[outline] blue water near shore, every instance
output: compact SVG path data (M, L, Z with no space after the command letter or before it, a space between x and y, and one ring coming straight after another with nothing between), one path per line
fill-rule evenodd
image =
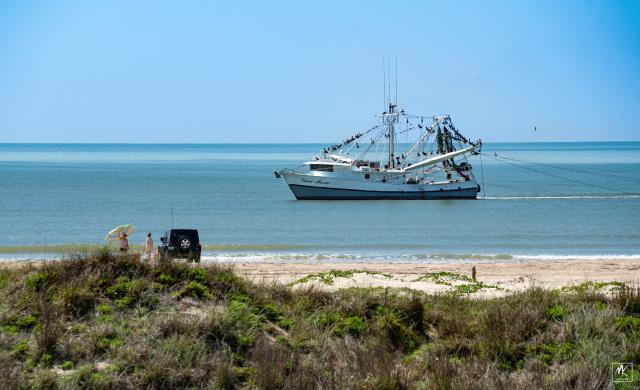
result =
M242 145L156 145L0 144L0 259L17 259L43 256L37 253L21 253L16 247L42 246L75 243L99 244L107 231L116 225L131 223L139 230L131 238L132 243L142 243L147 230L156 236L173 225L179 227L199 229L202 242L208 244L204 258L212 260L333 261L378 261L503 260L573 258L640 258L640 142L603 142L595 143L499 143L483 145L484 157L471 159L477 180L484 183L480 201L296 201L282 180L275 180L272 170L299 165L324 146L312 144ZM490 158L493 154L516 159L507 163Z

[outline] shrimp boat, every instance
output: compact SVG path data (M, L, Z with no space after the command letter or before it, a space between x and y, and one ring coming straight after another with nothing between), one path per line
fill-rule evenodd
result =
M474 178L468 157L479 154L482 146L481 140L473 142L462 135L455 127L449 115L429 116L412 115L398 109L396 103L389 103L388 110L378 116L377 124L344 140L340 143L326 147L298 168L274 171L275 178L283 178L297 200L361 200L386 199L475 199L481 188Z

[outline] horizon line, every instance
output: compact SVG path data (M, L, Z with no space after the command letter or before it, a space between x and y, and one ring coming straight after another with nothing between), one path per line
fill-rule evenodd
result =
M172 142L0 142L0 145L297 145L320 144L328 144L335 143L332 141L327 142L317 141L311 142L182 142L178 143ZM640 142L640 138L636 140L603 140L575 141L565 141L567 140L558 141L483 141L483 144L500 143L528 143L532 144L539 143L601 143L605 142L614 143L621 143Z

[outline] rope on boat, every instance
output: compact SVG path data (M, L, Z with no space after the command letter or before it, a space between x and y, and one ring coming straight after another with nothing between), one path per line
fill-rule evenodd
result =
M536 165L562 170L572 171L585 174L608 178L617 178L634 182L640 183L640 179L613 174L607 173L600 171L597 173L592 170L586 169L582 169L562 166L546 163L542 163L528 160L518 159L512 157L498 156L498 158Z
M480 152L479 157L480 155L481 173L482 187L483 195L483 199L487 200L486 199L486 189L484 179L483 166L482 155Z
M512 165L519 168L538 173L544 175L587 186L596 188L617 194L626 195L638 195L635 193L626 193L628 192L619 193L615 190L612 190L611 188L594 184L552 173L541 171L530 167L526 167L520 164L508 160L514 160L512 159L508 159L503 157L499 157L494 155L484 154L496 160L508 165Z

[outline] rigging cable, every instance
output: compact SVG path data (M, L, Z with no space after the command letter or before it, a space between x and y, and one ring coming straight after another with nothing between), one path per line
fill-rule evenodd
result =
M535 172L540 174L549 176L572 182L591 187L602 189L606 191L617 193L614 191L607 187L597 185L569 178L555 174L550 173L527 167L521 165L513 162L508 161L500 157L488 155L496 160L506 164L511 165L527 170ZM622 193L622 195L638 195L635 193Z
M482 187L483 195L483 200L486 200L486 189L484 180L483 165L482 157L482 153L480 153L481 172Z
M517 186L502 184L490 183L490 186L495 187L510 188L508 189L521 190L525 189L528 190L535 190L536 188L537 187L527 186Z
M385 58L383 55L383 92L384 96L383 101L383 110L386 110L386 102L387 98L386 89L386 69Z
M562 167L554 164L542 163L531 161L513 158L514 157L508 157L500 156L499 158L531 164L553 168L555 169L572 171L580 173L609 178L610 177L622 179L626 180L640 183L640 179L626 177L624 176L612 174L597 173L591 170L586 169L582 169L567 167Z

